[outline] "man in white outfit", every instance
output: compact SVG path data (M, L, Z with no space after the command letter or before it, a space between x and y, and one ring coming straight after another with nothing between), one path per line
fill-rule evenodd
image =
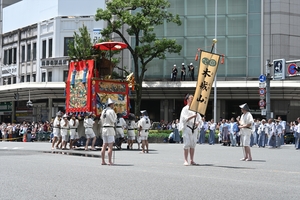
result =
M194 161L194 156L195 148L197 141L197 127L200 126L200 128L203 124L201 117L198 113L196 113L193 111L189 110L190 104L192 103L193 99L193 95L188 94L186 97L187 103L187 105L182 109L179 122L180 122L180 126L179 130L182 130L182 134L184 146L184 165L187 166L189 165L188 160L188 154L190 154L190 164L193 165L197 165Z
M67 140L68 142L68 137L69 123L67 114L64 114L62 118L63 118L60 122L61 131L62 141L62 149L65 150L66 150Z
M148 138L149 130L151 126L151 123L146 110L142 110L144 111L141 111L142 117L139 121L138 124L138 130L140 138L142 142L142 153L149 153L149 149Z
M77 131L77 129L79 124L79 120L75 118L77 117L75 115L73 112L71 115L71 118L69 122L70 132L70 149L73 149L74 143L75 142L77 142L75 141L79 139L78 129Z
M85 128L86 141L85 150L88 151L88 148L90 139L92 139L92 141L91 150L95 151L96 150L95 148L96 136L93 130L93 126L95 122L94 121L91 117L92 113L91 112L87 112L86 111L84 120L83 124Z
M101 152L102 164L102 165L106 165L105 158L105 153L107 146L108 148L108 164L111 165L113 164L112 159L112 154L113 144L115 140L115 124L117 120L117 116L114 110L113 111L114 105L114 103L111 98L109 98L107 104L108 105L107 108L102 111L100 119L102 124L102 134L103 144Z
M242 115L239 121L238 120L240 130L242 146L243 149L244 147L244 157L240 160L245 161L252 161L252 159L250 147L251 128L251 127L254 121L252 116L250 112L249 112L250 110L247 104L248 103L246 103L239 106L240 107L243 114Z
M58 147L61 142L60 126L60 122L62 114L62 112L60 111L56 113L56 118L54 119L53 126L53 133L52 148L53 151L54 147L54 146L58 139L58 142L55 147L58 148L60 147Z

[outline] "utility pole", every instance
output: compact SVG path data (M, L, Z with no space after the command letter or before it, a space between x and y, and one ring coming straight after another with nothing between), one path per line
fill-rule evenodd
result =
M267 120L271 118L271 109L270 92L270 84L271 76L270 69L273 65L270 61L270 59L267 59L265 69L266 67L266 75L265 73L266 77L266 118Z

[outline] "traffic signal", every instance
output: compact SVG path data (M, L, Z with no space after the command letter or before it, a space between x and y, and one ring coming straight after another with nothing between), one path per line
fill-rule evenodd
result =
M275 59L277 60L273 60L273 65L274 73L273 80L281 80L285 79L285 59Z
M14 98L15 100L19 100L19 94L18 93L14 93Z

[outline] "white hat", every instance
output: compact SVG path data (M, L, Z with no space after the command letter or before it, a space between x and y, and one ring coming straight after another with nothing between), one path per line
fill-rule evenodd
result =
M64 113L63 118L67 118L68 116L69 115L65 114Z
M91 112L86 112L85 111L84 116L89 116L93 113Z
M183 62L182 65L185 65Z
M176 64L174 64L174 67L176 67Z
M193 63L190 63L190 65L193 65Z
M56 116L61 116L63 113L60 111L59 110L56 114Z
M240 105L239 107L244 110L249 111L250 111L249 107L248 107L247 103Z
M115 103L110 97L107 102L107 105L111 105L109 104Z
M146 110L142 110L141 112L140 110L141 114L142 114L146 116L148 116L148 114Z

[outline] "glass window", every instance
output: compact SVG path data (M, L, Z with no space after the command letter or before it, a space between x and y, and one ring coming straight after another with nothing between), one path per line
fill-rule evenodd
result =
M68 54L69 46L68 46L71 41L73 43L74 42L74 38L72 37L65 37L64 40L64 56L68 56Z
M258 57L249 57L248 60L248 76L251 77L258 77L261 71L261 65L260 56Z
M48 52L49 56L47 57L52 57L52 40L53 42L52 38L50 39L49 40L49 45L48 43L49 47L48 51L50 52Z
M37 42L33 43L33 59L35 62L36 59L37 54L36 56L37 52L36 46L37 47L36 43Z
M246 77L246 58L236 58L228 57L226 61L227 63L228 61L226 75L228 77Z
M25 45L24 45L20 48L22 49L21 54L21 58L22 62L25 62Z
M46 82L46 73L44 71L42 74L42 82Z
M249 20L248 28L249 32L249 34L261 34L261 15L259 14L249 14L248 20Z
M31 61L31 44L27 44L27 62Z
M52 71L49 71L48 74L48 82L52 82Z
M13 64L16 64L17 62L17 48L13 48Z
M228 17L228 25L227 27L228 31L228 35L246 35L247 33L247 19L246 15L238 15L240 16L235 15L231 15L229 16Z
M8 50L4 50L4 54L3 63L4 65L8 64L7 60L8 54Z
M248 0L249 4L248 2L249 6L249 13L260 13L261 11L261 1L253 0Z
M13 84L17 83L16 82L16 77L14 75L13 80Z
M228 15L229 13L232 14L236 14L247 13L247 1L235 0L229 0L228 3Z
M30 75L27 75L26 78L26 82L30 82Z
M186 28L185 27L185 19L184 21L181 17L182 22L181 26L179 26L175 23L167 23L166 26L166 34L169 36L178 36L178 37L186 35L185 32Z
M9 57L8 58L8 64L12 64L12 49L9 49L8 52L9 56L8 54Z
M63 73L63 78L64 82L66 82L68 78L68 71L64 70Z
M229 37L227 41L228 45L228 50L226 54L226 56L235 57L242 57L240 56L246 57L247 53L247 40L246 36L242 37Z
M11 78L9 76L8 80L8 84L11 84Z
M36 82L36 74L32 74L33 83L34 82Z
M25 80L25 76L23 76L25 75L21 76L21 82L24 82Z
M42 43L42 57L43 59L46 58L46 40L43 40Z
M261 46L260 48L261 40L261 36L259 35L250 35L248 38L248 55L251 56L260 56L261 54Z
M200 17L187 17L186 21L187 31L187 36L195 37L204 36L205 34L205 19L204 17L198 18Z

